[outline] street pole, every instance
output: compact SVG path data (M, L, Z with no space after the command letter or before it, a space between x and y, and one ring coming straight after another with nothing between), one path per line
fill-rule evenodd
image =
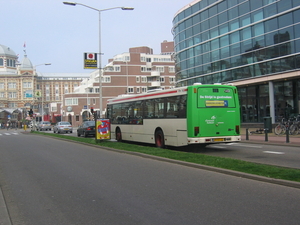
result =
M99 11L99 66L98 70L99 74L99 119L103 118L102 117L102 112L103 108L102 110L103 105L102 105L103 103L102 96L103 98L102 93L102 78L101 74L102 64L102 55L101 50L102 52L101 45L101 12L99 9L98 13Z
M32 76L33 80L32 94L33 100L33 104L31 105L34 105L34 101L35 97L34 88L35 87L34 82L34 74L36 74L36 67L39 66L45 65L46 66L51 65L51 63L41 63L43 64L39 64L34 66L33 77ZM43 120L43 76L42 74L41 88L41 92L42 108L42 122ZM32 117L34 118L33 123L33 130L37 129L36 128L36 118Z
M115 9L130 10L134 10L134 8L130 7L115 7L104 9L97 9L81 3L71 2L63 2L63 4L73 6L80 5L96 11L98 11L99 15L99 55L99 62L98 64L99 66L98 70L99 74L99 109L100 113L99 117L102 118L103 108L103 103L102 96L103 98L102 91L102 77L101 75L102 65L101 38L101 12Z

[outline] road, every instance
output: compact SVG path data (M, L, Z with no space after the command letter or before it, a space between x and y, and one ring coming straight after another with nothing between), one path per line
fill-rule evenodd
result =
M12 223L20 225L62 224L165 224L179 225L200 224L299 224L300 190L293 188L236 177L141 157L104 150L98 147L93 147L37 135L5 135L0 137L1 144L0 155L0 183Z
M284 167L295 168L300 169L300 151L299 147L294 147L275 145L270 145L247 143L233 143L229 144L220 144L207 146L206 148L198 151L198 153L215 156L226 157L232 158L258 163L280 166Z

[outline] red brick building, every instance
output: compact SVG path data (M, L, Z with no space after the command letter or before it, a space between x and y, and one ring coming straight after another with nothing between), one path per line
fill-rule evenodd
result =
M146 92L155 89L169 89L175 87L175 63L173 58L174 46L174 42L169 42L165 41L161 43L161 54L153 54L153 50L146 46L130 48L128 52L117 55L110 59L107 65L101 70L102 84L102 118L105 118L107 100L116 96L126 94L134 94ZM71 122L75 126L79 125L83 120L92 119L90 112L91 107L99 113L100 96L99 89L99 69L90 74L89 78L83 80L73 93L64 94L62 112L63 120Z

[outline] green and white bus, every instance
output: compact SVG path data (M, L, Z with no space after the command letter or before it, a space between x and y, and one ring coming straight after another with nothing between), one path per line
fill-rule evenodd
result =
M156 144L157 147L174 146L180 146L200 144L205 145L215 143L224 143L237 142L241 141L240 130L240 108L237 90L236 86L216 84L204 85L198 83L191 86L151 92L134 95L127 95L108 100L107 111L107 116L111 124L111 134L118 142L123 140Z

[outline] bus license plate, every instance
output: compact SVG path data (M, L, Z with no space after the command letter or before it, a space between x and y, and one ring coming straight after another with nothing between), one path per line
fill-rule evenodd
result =
M221 142L225 140L222 138L214 138L213 141L216 142Z

